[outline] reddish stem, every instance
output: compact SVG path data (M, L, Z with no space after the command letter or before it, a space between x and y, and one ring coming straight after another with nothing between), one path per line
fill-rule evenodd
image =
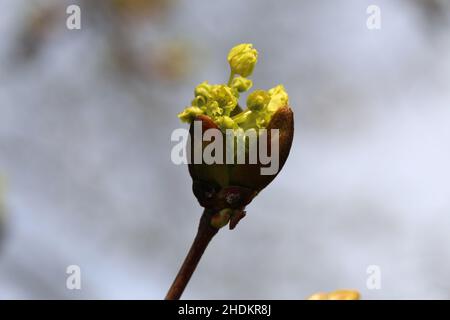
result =
M211 216L206 209L201 216L197 234L191 247L180 269L165 298L167 300L178 300L181 296L184 290L197 266L203 254L209 243L219 229L211 226Z

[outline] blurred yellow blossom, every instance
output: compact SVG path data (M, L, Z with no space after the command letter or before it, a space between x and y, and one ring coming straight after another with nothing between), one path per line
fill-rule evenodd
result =
M314 294L309 297L308 296L308 300L359 300L360 298L360 294L358 291L354 290L344 289L340 289L342 290L338 290L328 293L322 293L324 292Z

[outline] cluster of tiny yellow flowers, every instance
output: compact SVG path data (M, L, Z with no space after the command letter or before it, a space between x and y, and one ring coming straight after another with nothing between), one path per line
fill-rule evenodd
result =
M198 115L206 115L212 119L222 130L229 129L255 129L267 127L273 114L281 107L288 105L288 95L281 84L267 91L263 90L256 90L249 95L247 101L247 107L244 111L239 107L238 102L241 93L248 91L253 85L252 81L248 78L252 73L257 62L258 54L257 50L253 48L252 44L239 44L230 50L227 59L231 69L229 80L227 84L209 84L207 81L203 82L196 87L194 93L195 98L192 100L191 105L178 115L181 121L191 123Z

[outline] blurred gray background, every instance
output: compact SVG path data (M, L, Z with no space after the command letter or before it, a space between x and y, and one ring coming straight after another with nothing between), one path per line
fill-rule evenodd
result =
M219 84L228 78L227 51L239 42L252 42L261 55L253 76L254 88L268 89L279 83L285 84L295 113L296 133L290 157L279 177L250 204L247 216L234 231L221 230L208 249L182 298L198 299L302 299L316 292L347 288L359 289L364 299L450 298L450 147L450 2L445 0L375 1L297 1L241 0L211 1L189 0L34 1L0 0L0 170L2 197L0 260L0 299L163 298L194 237L201 211L191 191L191 182L186 166L176 166L170 161L171 131L182 126L176 116L192 99L194 86L205 80ZM82 274L82 290L66 290L67 265L80 265ZM66 29L66 6L73 3L81 6L81 30ZM381 30L368 30L366 8L373 3L381 8ZM381 269L381 290L370 290L366 288L367 266L376 265Z

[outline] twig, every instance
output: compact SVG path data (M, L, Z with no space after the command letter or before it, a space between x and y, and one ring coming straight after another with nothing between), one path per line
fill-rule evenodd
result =
M167 300L178 300L181 296L184 290L197 266L197 265L209 243L219 229L211 226L211 214L205 209L201 217L196 237L180 269L165 298Z

